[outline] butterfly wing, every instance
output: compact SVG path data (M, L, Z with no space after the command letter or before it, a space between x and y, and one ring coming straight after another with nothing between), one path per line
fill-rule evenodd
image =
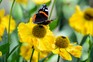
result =
M39 9L38 13L33 16L33 22L38 24L42 24L44 22L48 19L48 9L46 5L43 5L42 8Z
M47 20L49 18L47 17L42 13L37 13L37 14L33 16L33 22L36 23L41 23Z
M41 23L44 25L48 25L50 23L52 23L50 22L54 20L45 20L47 21Z

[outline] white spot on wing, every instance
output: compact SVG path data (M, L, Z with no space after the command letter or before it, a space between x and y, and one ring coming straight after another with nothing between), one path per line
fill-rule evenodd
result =
M44 11L49 11L47 9Z

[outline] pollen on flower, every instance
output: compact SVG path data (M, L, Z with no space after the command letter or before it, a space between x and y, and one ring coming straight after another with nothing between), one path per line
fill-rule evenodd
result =
M67 48L69 44L69 40L66 38L68 37L60 36L56 38L56 42L55 45L60 48Z
M84 13L84 18L89 21L92 20L93 20L93 16L92 12L93 14L93 9L91 8L87 8Z
M43 38L45 36L46 32L46 30L43 25L37 25L33 27L32 32L33 36L40 38Z

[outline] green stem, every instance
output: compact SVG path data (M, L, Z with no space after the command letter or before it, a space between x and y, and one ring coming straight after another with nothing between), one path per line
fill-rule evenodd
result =
M53 3L50 13L49 18L50 20L51 17L54 6L54 5L56 1L57 0L54 0Z
M58 57L57 62L59 62L60 58L59 54Z
M24 57L22 62L28 62L24 59Z
M7 58L12 54L19 45L16 45L9 54Z
M48 56L44 58L43 59L41 62L46 62L46 60L47 60L53 56L53 53L49 53L51 54L48 54Z
M34 48L33 48L30 60L30 62L32 61L33 53L34 55Z
M40 54L40 52L38 52L38 62L39 62Z
M16 0L13 0L12 6L11 6L9 19L8 31L8 42L10 45L10 25L12 13L13 8L15 1ZM7 61L8 57L7 59L9 52L10 49L8 45L8 51L6 57L6 62L7 62Z
M77 62L80 62L80 58L77 58Z
M12 6L11 6L9 19L8 31L8 43L10 40L10 26L12 13L13 8L15 1L16 0L13 0Z

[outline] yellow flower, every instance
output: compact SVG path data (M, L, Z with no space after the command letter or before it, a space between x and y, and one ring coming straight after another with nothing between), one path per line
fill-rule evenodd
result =
M20 50L20 54L24 59L29 60L31 55L32 50L30 46L21 46Z
M2 40L1 36L2 37L4 33L4 29L5 29L3 25L1 23L0 26L0 41Z
M50 51L54 49L54 38L55 40L53 33L49 30L49 26L47 25L41 25L35 24L32 22L32 18L31 18L29 23L24 24L26 23L20 23L18 27L18 33L20 38L20 42L24 42L34 46L34 48L35 48L41 51Z
M1 36L2 37L4 33L5 28L6 30L7 28L7 33L8 31L9 19L9 15L5 16L4 15L5 12L4 9L1 9L0 12L0 40L2 40ZM11 32L15 29L16 25L15 21L11 18L10 28L10 32Z
M3 17L5 12L4 9L0 9L0 18Z
M32 54L32 48L29 45L22 45L20 50L20 54L24 59L26 59L26 60L30 60L31 54ZM32 62L38 62L38 56L40 55L39 59L41 59L45 57L48 55L48 52L44 52L43 50L42 52L38 52L38 51L34 50L33 57L32 57ZM38 55L38 54L40 54Z
M17 3L26 4L28 3L28 0L16 0Z
M70 60L71 62L72 59L70 54L71 54L76 57L75 57L80 58L81 54L82 47L81 46L74 46L74 44L70 44L70 42L68 38L63 36L59 36L56 38L56 41L55 44L57 47L55 50L52 51L54 54L59 54L63 59L65 59L65 60ZM69 54L69 53L71 53Z
M0 50L0 58L2 56L2 52Z
M34 3L39 4L43 4L49 2L51 0L32 0Z
M2 22L1 22L3 26L7 29L7 33L8 31L9 19L9 15L7 15L1 18ZM15 30L16 25L15 21L12 17L11 19L10 28L10 33L13 32L14 28Z
M76 10L74 14L72 16L69 21L71 27L73 28L77 31L84 34L85 35L89 34L93 36L93 8L87 8L83 11L81 11L79 6L76 6Z
M38 62L38 56L40 61L42 58L48 57L46 56L50 53L48 52L42 51L40 52L35 50L34 53L33 57L32 62Z
M4 9L1 9L0 12L0 40L2 40L1 36L3 36L4 30L5 29L3 25L1 24L2 20L1 19L4 15L5 12Z

